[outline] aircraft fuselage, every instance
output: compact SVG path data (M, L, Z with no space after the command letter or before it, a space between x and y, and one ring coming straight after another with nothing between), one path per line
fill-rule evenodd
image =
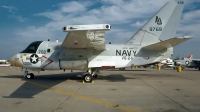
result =
M99 68L123 68L132 66L137 65L143 65L158 62L164 59L166 59L170 57L172 53L172 49L170 48L157 52L158 51L153 51L142 49L142 47L140 46L126 45L121 45L107 44L105 50L96 50L91 48L83 49L75 49L69 48L71 49L60 47L62 43L56 42L54 42L44 41L39 44L37 50L33 51L28 50L32 48L31 44L23 51L21 53L17 54L11 59L11 63L12 65L24 68L43 70L50 70L71 69L78 69ZM33 44L33 46L37 46L38 45Z

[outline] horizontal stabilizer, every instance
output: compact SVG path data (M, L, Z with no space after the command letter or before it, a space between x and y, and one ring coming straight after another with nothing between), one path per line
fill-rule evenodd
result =
M144 49L151 50L155 50L160 51L167 48L173 47L179 44L192 38L192 36L185 36L183 37L177 37L173 38L163 41L150 45L143 47Z

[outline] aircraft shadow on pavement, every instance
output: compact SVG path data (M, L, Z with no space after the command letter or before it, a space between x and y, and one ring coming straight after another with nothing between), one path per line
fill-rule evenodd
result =
M139 69L141 70L137 69L130 69L126 70L123 71L147 71L149 70ZM109 70L106 71L120 71L122 70L114 69L111 69Z
M111 75L107 75L105 76L99 75L97 79L95 80L107 80L109 82L126 82L126 79L130 79L129 78L122 76L124 75L118 74L109 74Z
M40 75L35 75L35 78L33 79L23 79L23 75L16 75L4 76L0 76L0 77L5 78L18 78L24 80L25 82L18 88L12 93L8 96L3 96L3 98L34 98L34 95L38 94L48 89L49 88L53 87L58 84L68 80L76 80L76 81L81 83L82 82L82 78L81 74L84 72L77 72L75 73L64 73L58 74ZM97 79L95 78L94 77L94 81L97 80L107 80L109 82L125 82L127 78L120 74L110 74L105 76L99 75ZM32 82L37 84L44 85L48 88L41 87L34 84L32 84Z
M77 72L75 73L56 74L42 75L35 75L35 78L33 79L23 79L23 75L14 75L6 76L2 76L0 77L9 78L17 78L21 79L25 81L21 86L8 96L3 96L3 98L33 98L33 96L48 89L49 88L53 87L58 84L68 80L77 80L77 82L81 82L82 81L82 77L80 75L81 73L79 72ZM34 84L32 84L32 82L37 84L44 85L48 88L41 87Z

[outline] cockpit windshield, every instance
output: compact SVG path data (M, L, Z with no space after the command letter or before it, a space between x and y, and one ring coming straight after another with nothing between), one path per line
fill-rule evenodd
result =
M26 49L19 53L36 53L37 50L39 46L42 42L43 41L38 41L31 43Z

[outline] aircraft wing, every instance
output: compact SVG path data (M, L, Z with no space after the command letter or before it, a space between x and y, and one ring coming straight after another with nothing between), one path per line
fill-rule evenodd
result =
M159 51L167 48L173 47L179 44L192 38L192 36L185 36L183 37L177 37L173 38L163 41L150 45L143 47L144 49L151 50L155 50Z
M64 27L63 26L63 31L68 33L66 37L61 46L67 48L82 48L84 49L89 48L93 48L98 50L102 50L105 49L105 32L106 30L110 30L111 26L108 24L94 24L92 25L71 25Z
M190 59L194 62L200 64L200 59Z
M192 61L194 64L195 62L198 68L200 65L200 59L192 59Z

